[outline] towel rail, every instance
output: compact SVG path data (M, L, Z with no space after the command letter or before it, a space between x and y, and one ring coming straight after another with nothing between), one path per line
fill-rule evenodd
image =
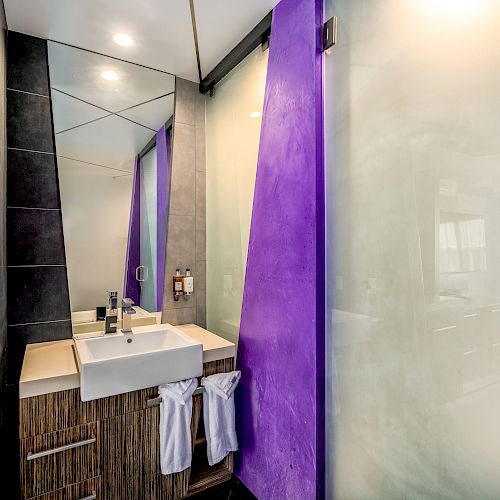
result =
M162 397L159 397L147 400L147 407L153 407L158 406L160 405L162 401ZM205 391L205 387L201 386L200 386L193 392L193 396L195 396L201 394Z

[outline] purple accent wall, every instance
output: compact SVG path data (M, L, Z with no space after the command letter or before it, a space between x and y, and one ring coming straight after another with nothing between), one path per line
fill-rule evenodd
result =
M137 306L140 302L140 286L136 280L135 273L136 268L140 265L140 160L137 156L135 164L132 189L132 197L129 221L129 226L126 255L125 272L125 279L123 296L131 298Z
M164 125L157 133L156 137L157 159L157 300L157 311L162 311L165 273L166 245L168 217L168 211L170 184L170 162L171 158L170 131L166 132Z
M313 499L323 497L324 463L324 441L323 434L324 410L324 264L323 252L324 238L323 205L323 147L320 32L322 20L322 0L282 0L274 10L265 96L242 311L237 364L243 375L237 393L237 425L240 450L237 455L236 474L259 499Z

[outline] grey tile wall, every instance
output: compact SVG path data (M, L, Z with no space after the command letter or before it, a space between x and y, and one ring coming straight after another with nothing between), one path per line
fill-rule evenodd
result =
M205 98L199 93L197 84L176 77L175 112L174 111L172 166L167 237L167 249L165 275L165 288L162 321L174 324L194 323L206 327L206 300L205 203L206 166L205 161ZM184 272L187 267L191 270L195 283L194 294L186 300L182 298L177 302L172 299L172 277L178 267Z
M25 344L71 337L70 309L58 180L53 128L47 50L47 41L31 36L9 31L7 38L7 251L8 280L7 301L8 339L8 382L14 384L18 381Z

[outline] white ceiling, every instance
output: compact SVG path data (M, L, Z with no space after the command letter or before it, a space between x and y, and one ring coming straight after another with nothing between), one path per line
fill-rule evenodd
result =
M66 43L165 71L193 81L198 81L198 74L189 4L187 0L4 0L8 29ZM194 0L203 78L276 4L279 0ZM118 32L126 32L134 38L136 44L130 48L120 47L113 42L113 35Z
M204 78L237 44L245 36L278 4L280 0L195 0L195 10L202 74Z

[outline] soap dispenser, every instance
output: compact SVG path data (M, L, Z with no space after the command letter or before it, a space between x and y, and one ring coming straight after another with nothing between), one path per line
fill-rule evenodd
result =
M183 278L183 292L185 299L189 298L187 297L193 294L194 288L194 279L191 275L190 269L186 269L186 274Z

